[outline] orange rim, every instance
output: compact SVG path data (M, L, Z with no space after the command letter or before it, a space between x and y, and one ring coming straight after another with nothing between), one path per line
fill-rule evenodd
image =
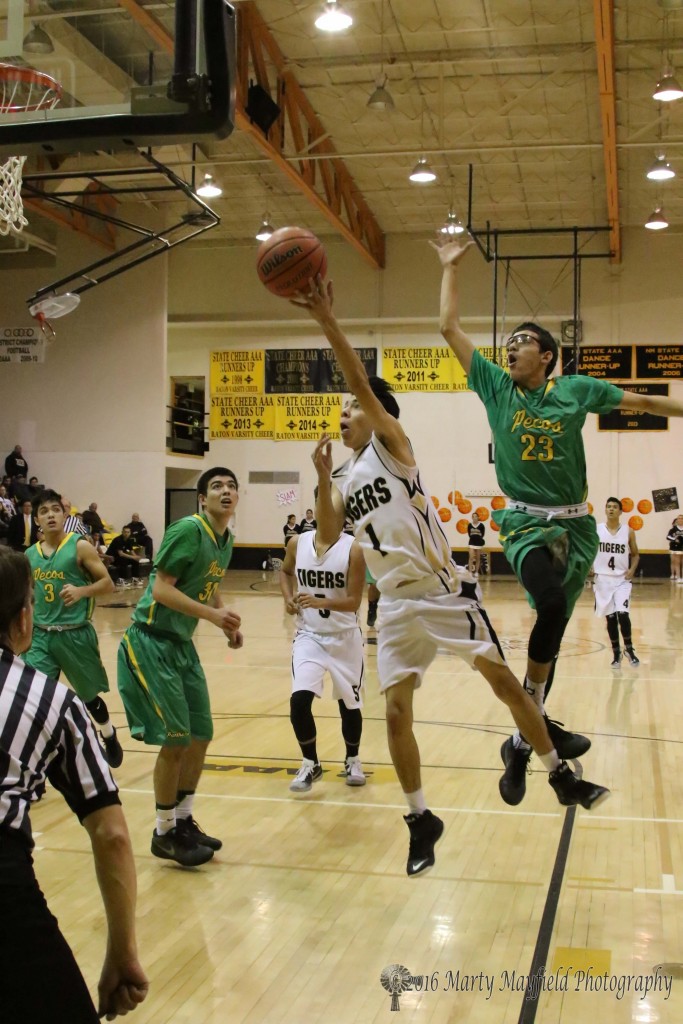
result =
M49 109L57 103L62 95L62 86L49 75L31 68L18 67L13 65L0 64L0 86L3 90L2 100L0 104L0 112L9 113L32 111L43 109ZM10 86L11 93L9 100L5 100L5 86ZM36 101L31 98L34 91L40 96ZM28 97L24 91L28 89Z

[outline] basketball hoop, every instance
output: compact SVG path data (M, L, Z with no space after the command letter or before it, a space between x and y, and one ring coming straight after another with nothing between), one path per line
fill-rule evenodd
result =
M60 295L48 295L29 306L29 312L38 322L41 330L48 341L54 340L56 333L49 319L59 318L73 311L80 304L80 295L68 292Z
M33 69L0 63L0 115L52 109L60 99L62 94L61 86L51 76ZM22 171L26 156L11 156L0 167L0 235L6 235L11 231L18 233L29 223L23 214L23 206L21 197Z

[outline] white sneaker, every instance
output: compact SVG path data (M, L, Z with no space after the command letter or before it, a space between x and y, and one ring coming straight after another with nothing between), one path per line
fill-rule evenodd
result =
M304 758L301 766L289 787L290 791L300 793L310 792L313 782L322 778L323 774L322 768L320 764L308 759Z
M677 577L673 574L671 574L670 579L672 580L676 580Z
M354 757L350 757L345 760L346 784L349 786L362 786L366 784L366 779L359 756Z

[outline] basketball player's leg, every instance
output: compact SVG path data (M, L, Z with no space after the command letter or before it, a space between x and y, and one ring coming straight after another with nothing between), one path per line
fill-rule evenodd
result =
M296 635L293 643L290 709L290 721L302 755L302 765L288 788L295 793L308 793L312 788L313 783L323 778L323 772L317 750L317 731L312 709L315 696L322 698L327 658L325 650L310 634L301 633Z
M366 781L360 758L360 747L363 725L362 713L364 682L364 655L362 635L358 628L341 633L332 644L328 644L329 655L328 670L332 681L333 698L337 700L341 719L341 731L345 746L345 765L346 784L353 787L365 785Z

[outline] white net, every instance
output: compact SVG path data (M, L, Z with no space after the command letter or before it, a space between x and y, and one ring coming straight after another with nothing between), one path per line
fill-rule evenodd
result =
M22 170L26 157L22 156L17 157L13 156L8 158L0 167L0 235L7 235L10 231L18 233L29 223L23 214L23 205L21 197Z

